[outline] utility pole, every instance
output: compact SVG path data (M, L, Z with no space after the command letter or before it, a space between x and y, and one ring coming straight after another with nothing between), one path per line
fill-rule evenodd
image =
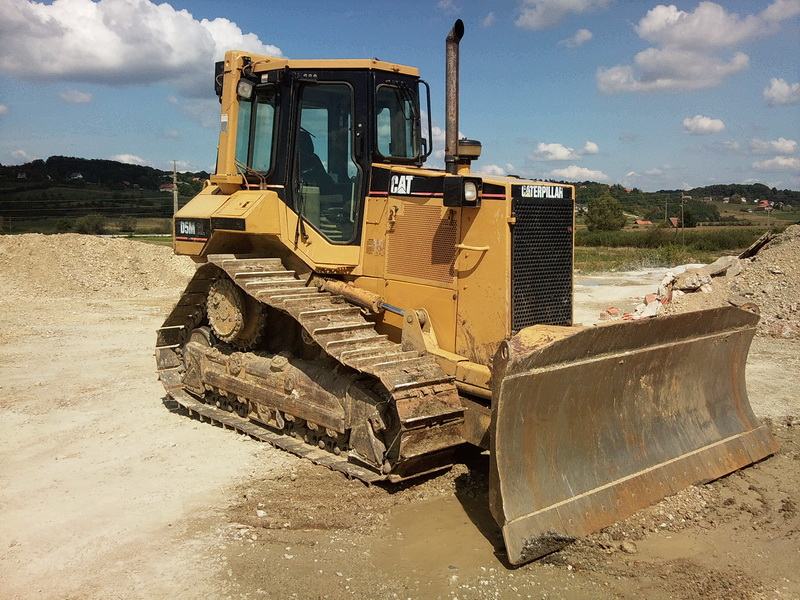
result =
M173 173L172 177L173 191L173 216L178 210L178 194L177 177L176 162L177 161L173 160Z

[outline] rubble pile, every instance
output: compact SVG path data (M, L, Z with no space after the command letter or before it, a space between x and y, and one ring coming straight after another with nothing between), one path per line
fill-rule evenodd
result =
M616 307L610 307L601 314L601 319L639 319L729 305L740 306L751 303L759 308L761 319L758 329L758 334L786 338L800 338L800 225L792 225L779 235L763 239L739 256L724 256L709 265L686 269L679 273L667 272L655 293L646 295L633 312L623 313Z
M14 300L43 296L63 297L76 293L101 296L144 296L155 290L181 288L194 272L194 263L188 258L174 255L170 247L153 245L129 239L73 234L46 235L40 234L0 235L0 279L3 283L3 299Z

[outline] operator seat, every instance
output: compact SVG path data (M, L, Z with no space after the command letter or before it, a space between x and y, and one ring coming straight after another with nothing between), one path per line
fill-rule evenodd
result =
M315 152L312 138L309 132L301 128L299 132L298 142L300 178L303 184L310 186L318 187L321 194L326 195L335 193L335 183L326 170L321 160Z

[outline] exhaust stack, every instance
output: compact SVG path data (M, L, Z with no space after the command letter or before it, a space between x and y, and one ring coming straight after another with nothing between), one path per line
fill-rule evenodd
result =
M459 45L464 33L464 25L462 19L457 19L446 38L446 117L445 158L446 172L453 174L457 173L459 114Z

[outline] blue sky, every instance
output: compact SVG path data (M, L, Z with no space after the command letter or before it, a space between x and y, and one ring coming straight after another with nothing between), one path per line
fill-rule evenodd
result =
M474 167L488 173L513 173L532 177L602 181L650 190L756 180L776 187L800 189L800 0L781 0L667 3L621 0L511 0L503 2L455 0L346 2L342 1L176 1L164 5L144 0L58 0L53 3L0 0L0 162L8 165L55 154L118 159L167 168L175 158L187 169L209 169L214 162L218 105L211 89L211 65L225 49L235 47L299 58L341 58L374 57L418 66L432 87L434 124L443 124L444 37L456 16L466 21L461 64L461 132L483 142L483 157ZM441 130L434 140L441 150Z

